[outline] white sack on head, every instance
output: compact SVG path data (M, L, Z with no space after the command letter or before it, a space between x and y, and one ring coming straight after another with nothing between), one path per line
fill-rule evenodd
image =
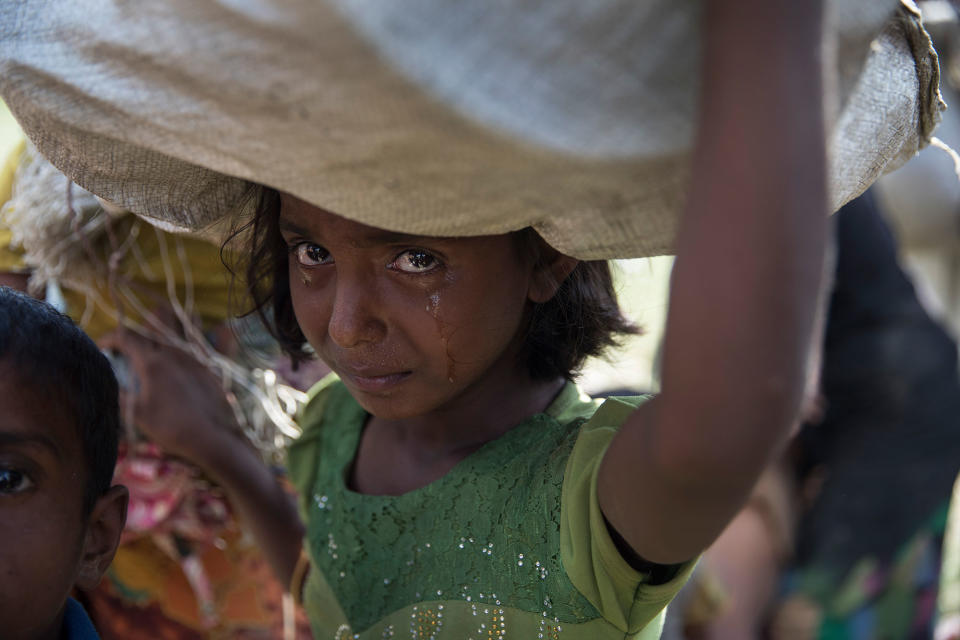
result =
M236 211L255 184L269 185L338 214L372 226L424 235L480 235L534 226L557 249L582 258L638 257L668 253L686 189L699 83L699 0L600 0L585 3L559 0L489 3L443 0L168 0L158 3L109 0L21 0L0 3L0 93L38 148L79 185L136 213L192 229L204 228ZM835 50L836 118L829 136L832 202L836 208L862 192L876 177L925 146L941 112L936 57L910 0L828 0L827 49Z

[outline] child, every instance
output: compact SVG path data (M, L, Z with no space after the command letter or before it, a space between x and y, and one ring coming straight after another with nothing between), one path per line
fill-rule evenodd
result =
M253 541L236 525L222 492L193 467L168 457L152 443L142 438L127 440L121 436L114 481L127 486L130 495L126 526L109 572L96 589L76 594L102 637L108 640L196 640L202 637L283 638L285 585L279 583ZM57 283L63 310L94 340L121 325L158 337L178 334L175 313L157 313L157 301L196 300L185 312L197 321L196 331L190 334L191 343L217 349L219 357L230 357L233 342L226 321L229 316L229 286L217 244L162 233L137 217L119 211L104 217L96 198L78 188L73 191L72 212L65 209L60 198L67 188L67 179L22 144L13 145L18 167L13 184L5 184L0 172L0 192L16 195L0 207L0 285L5 275L26 291L30 267L36 268L36 278ZM309 624L302 615L295 621L299 637L310 637ZM264 428L253 441L263 445ZM5 123L0 108L0 132ZM248 428L264 425L250 421Z
M0 537L5 541L0 552L0 571L4 575L0 590L0 636L12 640L92 639L98 637L80 604L68 597L72 587L94 588L112 560L126 518L127 489L110 485L117 453L118 424L117 386L110 366L91 341L70 320L47 305L6 287L0 287Z
M300 420L304 435L290 451L290 471L299 491L306 538L294 513L250 449L229 434L230 414L215 385L178 384L181 357L119 335L109 345L127 351L142 383L137 404L157 419L151 436L204 468L230 493L280 575L304 601L317 638L498 638L657 638L663 608L680 587L696 558L744 503L760 471L778 453L797 415L818 304L826 233L825 160L819 51L821 2L717 0L706 4L700 130L685 215L680 224L664 355L662 393L653 401L610 399L598 409L568 382L579 363L623 329L603 265L579 262L549 247L529 230L494 236L439 238L393 233L349 220L284 193L264 192L254 226L250 289L261 305L271 308L276 335L292 354L301 355L306 341L339 377L316 386Z

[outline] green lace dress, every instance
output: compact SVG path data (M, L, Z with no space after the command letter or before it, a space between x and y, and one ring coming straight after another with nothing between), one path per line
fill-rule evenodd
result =
M327 378L311 390L311 397L301 416L302 436L289 450L289 472L300 496L310 568L303 590L303 602L317 640L356 638L470 639L513 638L578 639L637 638L645 640L659 637L664 608L687 579L692 563L665 584L653 585L622 559L610 537L597 503L596 472L608 442L640 399L609 399L600 406L569 384L545 412L534 416L467 457L445 476L427 486L397 497L361 495L348 489L345 482L367 415L338 380Z

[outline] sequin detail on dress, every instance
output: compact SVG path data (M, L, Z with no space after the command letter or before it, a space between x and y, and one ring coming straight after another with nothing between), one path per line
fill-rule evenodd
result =
M391 613L412 607L408 637L443 639L444 610L436 602L458 600L468 604L476 623L475 639L505 638L509 630L509 609L518 609L541 617L540 630L544 638L559 637L563 623L579 623L598 618L598 611L573 587L562 568L559 552L559 517L563 472L582 420L561 424L545 414L536 415L468 457L444 477L427 486L398 497L360 495L347 490L344 480L358 443L365 415L341 385L330 387L317 447L326 455L314 461L317 467L309 505L307 538L313 561L341 606L353 633L362 633Z

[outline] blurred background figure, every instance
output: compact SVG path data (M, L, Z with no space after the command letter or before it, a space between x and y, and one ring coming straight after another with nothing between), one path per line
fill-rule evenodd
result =
M947 506L960 465L960 389L956 344L920 303L913 285L899 265L894 237L869 193L843 208L836 216L837 264L826 327L818 398L808 408L807 419L786 456L765 473L748 504L706 554L687 601L695 604L692 610L677 606L672 619L674 638L721 640L810 640L925 639L933 636Z
M0 201L0 282L28 290L65 311L94 339L116 330L133 331L159 343L176 344L217 373L229 391L247 438L274 464L286 439L295 433L288 418L302 394L277 382L272 373L242 361L228 320L230 308L230 275L221 262L219 246L203 239L167 233L127 213L113 209L74 185L29 147L5 110L0 115ZM129 514L121 546L105 579L96 590L78 594L105 640L233 638L244 639L310 638L309 627L283 595L287 586L278 584L267 564L235 518L221 491L189 463L169 456L140 432L128 418L114 480L130 488ZM135 394L137 382L117 356L113 363L122 387Z
M868 194L844 208L837 216L837 266L826 331L821 379L822 417L808 421L796 439L793 461L798 485L799 511L796 551L770 630L773 638L927 638L932 633L946 509L960 464L960 381L958 377L956 344L920 303L911 282L898 265L895 239ZM797 635L796 628L810 623L810 635Z

